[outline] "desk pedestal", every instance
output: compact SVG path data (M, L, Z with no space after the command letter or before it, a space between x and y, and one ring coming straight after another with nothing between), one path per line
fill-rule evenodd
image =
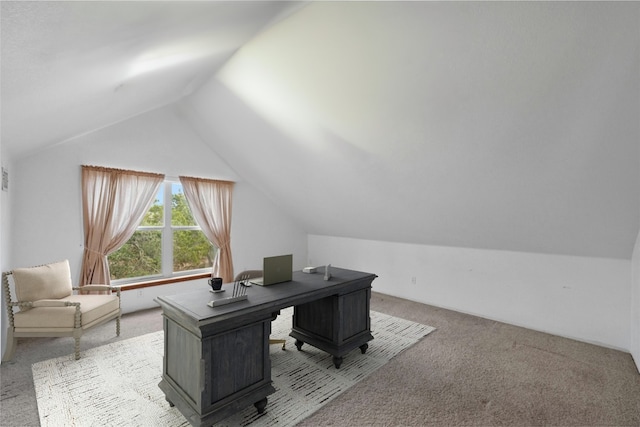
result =
M363 355L368 347L368 341L374 339L370 332L370 283L363 283L366 287L352 292L329 296L325 298L294 307L293 327L290 336L296 339L296 346L300 351L303 345L307 343L332 355L335 367L339 368L345 355L354 349L359 347Z
M193 426L209 426L227 417L252 404L262 413L267 403L267 396L275 391L271 384L271 367L269 353L269 336L271 329L271 317L255 321L248 325L228 329L218 323L215 328L203 329L201 338L195 335L165 315L164 323L165 341L164 374L159 386L165 394L167 401L178 408Z

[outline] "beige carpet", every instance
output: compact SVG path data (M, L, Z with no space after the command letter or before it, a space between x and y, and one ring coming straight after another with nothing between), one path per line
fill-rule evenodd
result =
M640 376L629 353L606 348L402 299L373 293L371 304L372 309L418 322L432 325L438 330L353 387L345 394L300 423L298 427L339 426L432 426L436 427L479 426L587 426L591 427L640 426ZM594 318L594 323L607 320Z
M170 408L158 386L162 371L163 333L160 331L85 351L78 362L67 356L35 363L32 367L41 426L188 426L187 422L176 408ZM293 339L288 338L288 351L282 351L280 346L271 346L272 378L276 392L270 396L265 413L259 415L253 406L223 421L220 425L237 426L293 426L387 363L395 356L434 330L431 327L373 311L371 317L373 340L364 356L356 349L347 355L340 369L335 369L330 355L307 345L300 352L295 348ZM286 337L290 329L293 309L284 310L272 325L272 336Z
M300 423L299 427L334 426L562 426L640 426L640 375L629 353L580 342L444 309L372 292L371 310L433 326L438 330L415 344ZM73 354L72 338L19 339L15 361L0 365L0 427L36 427L40 425L31 368L33 363ZM142 335L162 329L161 309L152 309L123 315L121 337L115 337L115 323L100 325L82 337L81 351ZM594 317L593 323L608 321Z

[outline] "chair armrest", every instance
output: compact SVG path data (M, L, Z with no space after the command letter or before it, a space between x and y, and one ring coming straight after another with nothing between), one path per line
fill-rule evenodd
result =
M107 291L116 292L119 298L120 296L120 287L112 287L107 285L103 285L91 284L90 285L86 285L81 287L73 287L72 290L77 291Z
M74 306L79 307L81 303L77 302L62 301L58 300L44 299L46 300L40 300L31 302L31 306L35 308L36 307L63 307Z
M9 303L10 306L25 307L33 308L38 307L59 307L76 306L80 306L81 302L73 302L48 299L42 299L44 300L31 301L13 302Z
M74 324L74 328L79 328L81 324L81 319L80 302L74 302L46 299L44 300L32 301L12 302L8 303L9 308L8 317L9 323L11 328L15 328L14 319L13 307L18 307L21 309L28 309L40 307L75 307Z
M33 306L33 302L32 301L28 301L18 302L13 301L7 304L12 307L26 308L30 308Z

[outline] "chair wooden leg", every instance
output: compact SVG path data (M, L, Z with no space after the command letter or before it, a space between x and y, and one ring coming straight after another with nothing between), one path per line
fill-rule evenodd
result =
M282 344L282 350L283 350L287 349L285 348L286 344L286 340L282 339L269 339L269 344Z
M75 355L75 360L79 360L80 358L80 337L74 337L74 341L75 341L74 345Z
M17 345L17 338L14 337L14 333L13 328L9 327L11 328L7 328L7 338L6 342L7 344L7 348L2 358L2 362L7 362L12 360L14 356Z
M119 315L116 319L116 335L119 336L120 336L120 317Z
M79 328L74 330L73 334L74 342L74 352L75 360L81 359L80 358L80 338L83 332L83 330Z

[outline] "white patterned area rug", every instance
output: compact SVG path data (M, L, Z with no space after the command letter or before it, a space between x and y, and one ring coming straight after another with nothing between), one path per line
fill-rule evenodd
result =
M158 386L162 376L163 335L161 331L83 351L79 360L66 356L33 364L32 369L41 426L189 426L188 422L175 407L170 408ZM346 355L340 369L335 369L330 355L307 344L299 352L295 346L295 340L288 336L291 326L292 308L287 308L272 324L272 338L287 338L287 351L282 351L280 345L271 345L272 379L276 392L269 396L265 412L259 415L253 405L221 422L219 426L292 426L301 421L356 383L375 371L395 356L434 330L434 328L377 312L371 311L371 327L374 338L364 356L358 348Z

